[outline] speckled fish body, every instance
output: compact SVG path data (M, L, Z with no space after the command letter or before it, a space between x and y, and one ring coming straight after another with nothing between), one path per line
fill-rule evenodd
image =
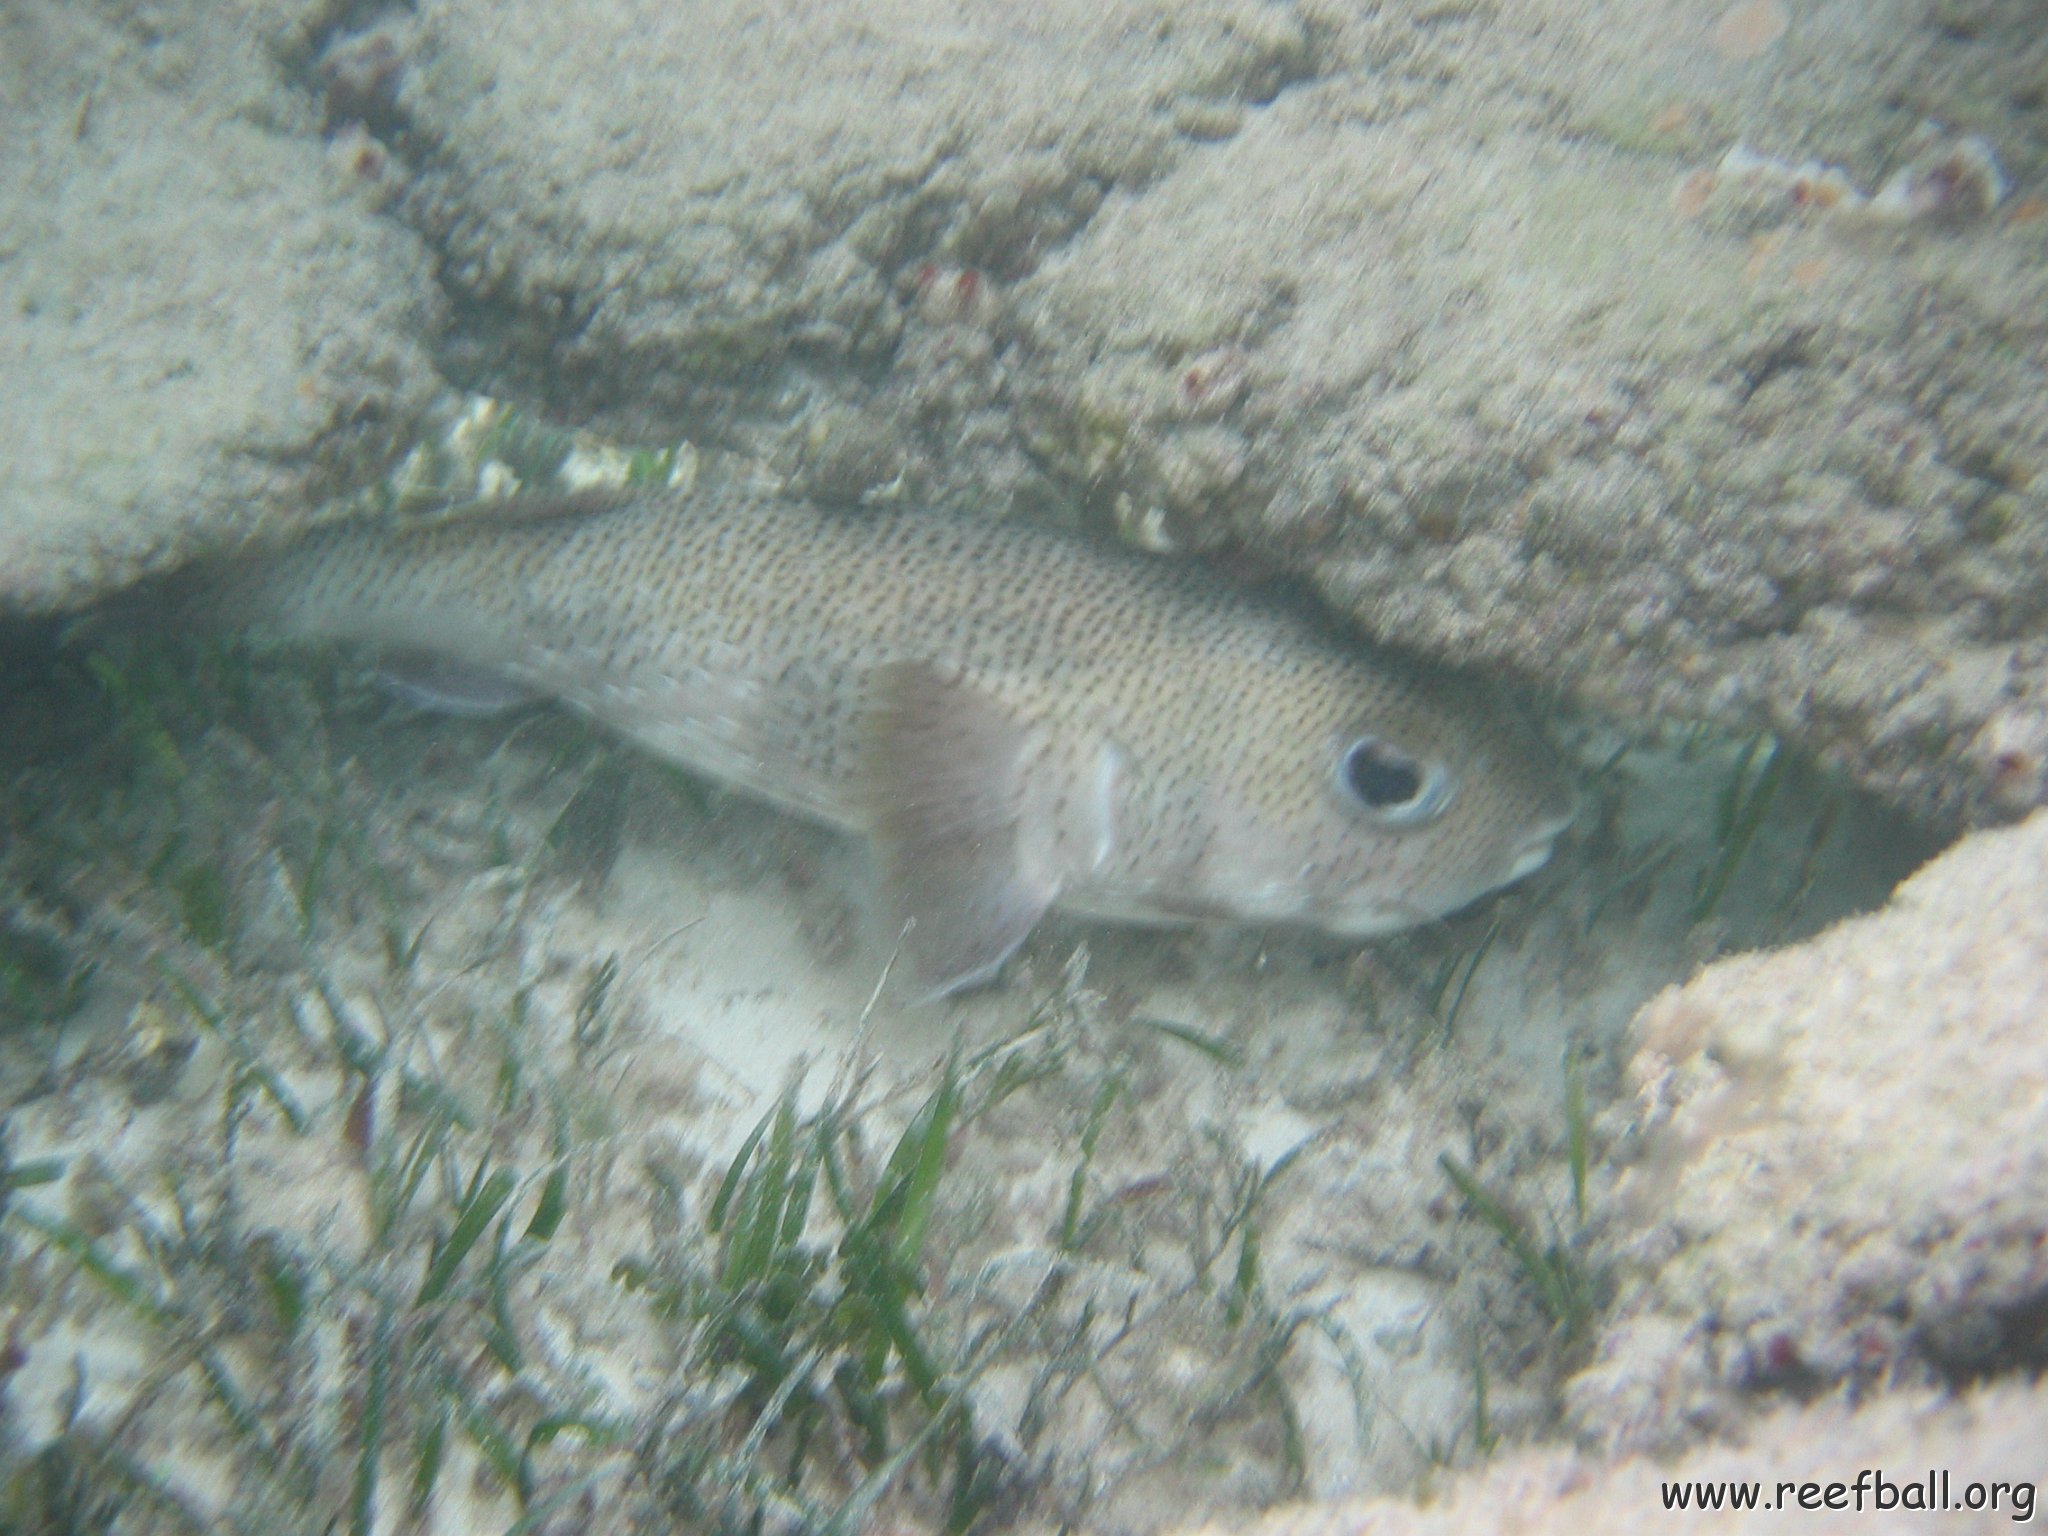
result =
M407 532L352 526L318 533L248 579L258 627L285 638L338 640L432 658L464 675L560 700L672 761L875 841L891 901L924 977L941 992L988 978L1052 904L1122 920L1294 922L1359 936L1436 918L1541 865L1571 812L1571 790L1549 750L1485 691L1380 659L1285 605L1269 604L1199 567L1133 555L1030 526L909 511L836 515L773 496L644 492L600 506L519 502Z

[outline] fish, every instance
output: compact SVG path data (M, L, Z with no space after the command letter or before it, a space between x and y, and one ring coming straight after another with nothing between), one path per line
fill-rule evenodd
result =
M990 981L1051 908L1124 924L1295 924L1358 939L1432 921L1540 868L1572 819L1575 794L1560 759L1533 727L1481 685L1375 652L1299 604L1233 582L1207 565L1146 555L1032 523L907 508L835 511L769 492L701 488L519 496L415 527L333 524L210 585L209 603L262 641L351 645L375 652L423 703L489 709L536 697L560 703L679 766L873 842L889 916L918 975L937 997Z

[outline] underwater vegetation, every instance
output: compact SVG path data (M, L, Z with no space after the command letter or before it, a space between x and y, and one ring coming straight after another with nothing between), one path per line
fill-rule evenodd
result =
M40 1082L12 1070L0 1196L0 1293L10 1298L0 1530L363 1532L485 1509L503 1530L620 1529L673 1518L724 1530L848 1530L887 1507L960 1531L1033 1507L1086 1507L1099 1474L1070 1426L1090 1421L1128 1465L1177 1463L1200 1446L1236 1445L1283 1488L1304 1470L1289 1354L1303 1330L1342 1339L1340 1324L1268 1290L1260 1264L1261 1210L1292 1159L1261 1167L1216 1131L1176 1161L1171 1187L1106 1187L1097 1151L1123 1136L1131 1067L1086 1041L1100 1009L1078 960L1013 1035L952 1054L908 1113L863 1069L811 1105L785 1093L723 1162L643 1137L600 1086L639 1025L622 1012L619 956L587 961L558 976L447 962L434 934L448 907L418 885L354 760L321 721L339 703L333 674L251 668L237 652L112 646L54 662L95 771L32 753L12 764L9 905L42 888L68 905L9 946L8 1059L44 1062ZM967 1264L991 1194L964 1154L1003 1115L1068 1123L1072 1151L1056 1213L975 1271ZM484 813L472 851L501 872L515 910L576 856L575 806L602 776L586 763L550 817ZM58 1100L145 1129L135 1148L85 1137L59 1155L14 1156L13 1129ZM1161 1348L1207 1341L1174 1411L1159 1419L1138 1384ZM131 998L125 1023L65 1039L88 990L77 956L102 955L93 984ZM1166 1023L1147 1033L1223 1073L1242 1066L1227 1045ZM67 1316L84 1329L72 1359L54 1361L40 1338ZM579 1349L583 1329L630 1335L625 1347ZM617 1254L594 1272L587 1248L599 1231ZM484 953L505 955L508 933L485 930Z
M1319 1212L1317 1160L1349 1134L1341 1108L1257 1156L1225 1122L1171 1116L1164 1162L1152 1157L1162 1052L1228 1094L1249 1088L1259 1036L1120 1009L1090 986L1085 949L1056 974L1023 967L1028 1009L977 1043L959 1035L927 1073L881 1072L856 1046L822 1090L792 1081L743 1127L675 1136L712 1105L698 1065L642 1104L633 1064L675 1024L639 985L645 966L703 919L688 916L639 954L557 940L565 899L605 884L639 816L711 826L721 809L698 781L620 751L559 715L459 726L395 712L347 669L155 634L143 616L92 625L10 673L5 921L0 921L1 1048L27 1063L0 1128L43 1127L0 1179L0 1269L13 1311L3 1528L282 1531L490 1521L507 1530L610 1529L673 1519L721 1530L847 1531L893 1511L955 1532L1112 1509L1148 1486L1260 1505L1307 1486L1314 1459L1388 1445L1422 1468L1484 1457L1543 1418L1607 1301L1589 1084L1613 1077L1596 1044L1569 1049L1557 1099L1528 1123L1465 1105L1463 1134L1413 1175L1418 1214L1454 1251L1463 1418L1417 1425L1390 1375L1398 1356L1296 1252ZM1579 747L1593 814L1552 884L1359 952L1343 971L1350 1020L1403 1073L1450 1062L1551 934L1583 948L1660 910L1696 953L1793 930L1840 906L1835 847L1861 812L1769 736L1731 744L1696 729L1661 743L1597 729ZM483 402L393 475L390 509L425 514L487 481L690 484L696 455L620 451ZM1675 771L1711 809L1691 835L1636 809ZM999 1170L1022 1135L1065 1170L1032 1199ZM53 1108L79 1123L128 1123L119 1143L51 1135ZM68 1365L43 1340L82 1329Z
M395 714L348 673L114 628L14 672L14 739L0 958L11 1069L0 1249L9 1334L6 1529L294 1531L483 1519L504 1530L627 1529L648 1518L737 1530L844 1531L891 1510L956 1531L1097 1508L1156 1478L1262 1503L1305 1486L1315 1444L1406 1440L1426 1465L1490 1455L1580 1358L1606 1294L1589 1089L1611 1070L1574 1054L1549 1126L1513 1127L1482 1111L1429 1169L1471 1292L1464 1428L1407 1428L1383 1354L1321 1284L1271 1260L1319 1218L1309 1174L1343 1116L1260 1156L1197 1115L1158 1160L1146 1157L1160 1053L1220 1085L1248 1083L1258 1037L1108 1008L1081 951L1008 1026L907 1078L851 1056L824 1089L788 1087L717 1149L664 1128L702 1112L702 1085L675 1084L656 1114L629 1090L662 1022L637 992L644 956L549 947L548 912L617 859L635 797L687 821L717 814L697 784L631 760L562 718L460 728L474 745L442 750L449 725ZM1622 921L1652 879L1701 934L1721 923L1759 838L1825 847L1840 807L1787 834L1771 809L1798 774L1767 740L1732 751L1690 740L1719 806L1699 849L1633 846L1618 875L1571 873L1576 932ZM1472 1008L1546 903L1532 898L1370 950L1349 981L1357 1020L1413 1071L1464 1046ZM1595 839L1615 835L1633 747L1616 747L1592 777ZM1056 1160L1023 1205L1003 1160L1026 1125ZM121 1142L51 1137L47 1109L83 1124L128 1124ZM1774 924L1815 880L1771 881ZM420 792L442 765L466 804ZM80 1328L68 1362L45 1339Z
M1379 1065L1256 1154L1235 1121L1182 1108L1186 1094L1251 1095L1268 1048L1256 1028L1138 1011L1093 988L1087 954L1019 967L1016 1009L907 1072L865 1048L878 988L829 1080L791 1079L741 1123L698 1062L649 1074L636 1065L677 1038L718 1039L668 1011L707 1007L711 994L654 999L645 972L705 919L684 913L642 949L587 948L569 919L651 826L715 827L717 794L556 714L457 724L400 712L332 659L259 656L220 640L164 639L144 609L25 646L0 709L11 720L0 930L0 1045L14 1062L0 1203L0 1279L11 1296L0 1529L350 1531L472 1523L532 1532L680 1521L717 1530L845 1531L890 1516L957 1531L1185 1503L1192 1488L1236 1508L1307 1490L1319 1459L1432 1468L1487 1456L1548 1418L1612 1291L1599 1220L1596 1102L1615 1074L1595 1026L1565 1050L1558 1097L1456 1102L1457 1135L1388 1184L1392 1232L1428 1231L1451 1259L1405 1256L1411 1236L1343 1235L1340 1264L1435 1273L1465 1405L1449 1423L1420 1420L1395 1373L1432 1323L1389 1325L1303 1257L1334 1238L1326 1159L1358 1134L1347 1106L1392 1074L1461 1077L1526 975L1658 923L1695 955L1810 927L1844 903L1840 866L1868 855L1867 811L1776 740L1576 727L1589 809L1561 865L1530 889L1356 953L1342 966L1338 1054L1368 1042ZM482 400L402 461L380 499L399 517L427 515L492 484L693 485L696 453L625 451ZM1312 971L1331 941L1297 941Z
M68 637L0 632L0 1531L1151 1530L1361 1488L1461 1503L1584 1531L1602 1518L1530 1487L1610 1487L1617 1452L1958 1445L1996 1424L2013 1465L2047 1441L2048 1124L2039 1090L2048 732L2048 40L2033 0L1596 0L1444 6L1144 0L1045 8L809 7L800 28L698 6L6 0L0 420L0 610L44 615L356 512L417 524L515 488L632 487L648 501L737 486L877 524L909 507L1091 529L1154 553L1298 579L1358 637L1555 693L1555 734L1584 777L1581 816L1545 866L1484 903L1369 945L1292 932L1129 934L1046 915L991 989L921 1014L877 1002L850 852L542 712L457 725L404 714L326 657L278 662L111 615ZM1865 919L1941 836L1967 839Z

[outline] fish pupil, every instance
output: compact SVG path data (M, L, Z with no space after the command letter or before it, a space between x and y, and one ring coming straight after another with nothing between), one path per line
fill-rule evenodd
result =
M1373 809L1388 809L1409 804L1421 793L1424 776L1415 762L1375 741L1365 740L1354 744L1347 753L1343 765L1343 778L1346 785L1362 804Z

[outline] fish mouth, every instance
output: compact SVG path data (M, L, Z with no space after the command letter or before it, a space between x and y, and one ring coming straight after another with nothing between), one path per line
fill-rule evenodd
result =
M1542 867L1552 857L1557 839L1574 823L1576 806L1539 824L1509 849L1508 870L1501 883L1506 884L1520 879Z
M1305 920L1333 935L1356 939L1376 937L1427 923L1462 908L1538 870L1552 857L1558 839L1576 820L1575 804L1539 822L1503 850L1501 873L1490 878L1481 873L1461 893L1444 900L1406 901L1378 894L1369 898L1356 894L1321 911L1302 915Z

